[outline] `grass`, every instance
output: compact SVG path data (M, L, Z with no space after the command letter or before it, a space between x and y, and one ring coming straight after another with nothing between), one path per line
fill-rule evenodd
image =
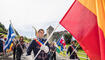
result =
M86 54L79 54L82 53L86 53L82 50L78 50L79 53L76 54L80 57L84 57L84 58L80 58L80 60L86 60L88 59L83 59L88 57L87 56Z

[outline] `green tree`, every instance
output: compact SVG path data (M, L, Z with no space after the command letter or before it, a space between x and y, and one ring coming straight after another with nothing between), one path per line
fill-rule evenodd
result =
M64 33L64 37L66 44L70 44L72 37L73 36L69 33L65 34Z
M0 22L0 33L7 34L7 30L4 25Z
M26 37L25 35L24 37L24 41L27 42L31 42L31 39Z

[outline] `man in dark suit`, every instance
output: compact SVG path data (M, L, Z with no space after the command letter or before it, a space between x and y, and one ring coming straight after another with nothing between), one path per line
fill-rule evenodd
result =
M40 48L40 46L35 39L30 43L30 44L27 50L27 55L31 55L32 49L35 57L36 55L41 48L41 51L35 60L49 60L48 54L49 48L49 43L47 42L48 43L44 46L41 46ZM46 39L43 38L44 34L44 30L43 29L39 29L38 34L36 34L37 36L37 40L42 41L40 42L45 43Z

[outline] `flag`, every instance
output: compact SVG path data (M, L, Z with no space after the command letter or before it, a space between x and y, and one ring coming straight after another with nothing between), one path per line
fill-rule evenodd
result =
M61 41L61 37L57 42L57 45L61 47L61 51L63 51L64 47L60 42Z
M60 37L57 42L57 45L60 46L61 45L60 41Z
M56 52L59 53L60 53L60 50L57 44L55 42L54 44L56 48Z
M13 43L11 43L10 48L9 50L12 51L13 47Z
M15 37L16 36L12 26L10 23L9 28L7 38L7 39L4 46L4 50L7 51L5 50L10 49L11 44L13 41L13 40Z
M13 47L13 43L11 43L10 48L6 50L8 53L12 51Z
M60 22L60 23L65 29L71 33L78 42L80 45L90 58L90 60L105 60L105 0L75 0L75 1L69 9L65 15Z
M66 48L66 45L63 35L60 40L60 43L64 46L62 47Z

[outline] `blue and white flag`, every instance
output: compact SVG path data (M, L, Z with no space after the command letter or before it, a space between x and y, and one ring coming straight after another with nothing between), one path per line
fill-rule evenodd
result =
M4 50L6 51L6 49L9 49L12 42L13 42L13 37L14 39L16 35L11 24L10 23L9 27L7 39L4 46Z

